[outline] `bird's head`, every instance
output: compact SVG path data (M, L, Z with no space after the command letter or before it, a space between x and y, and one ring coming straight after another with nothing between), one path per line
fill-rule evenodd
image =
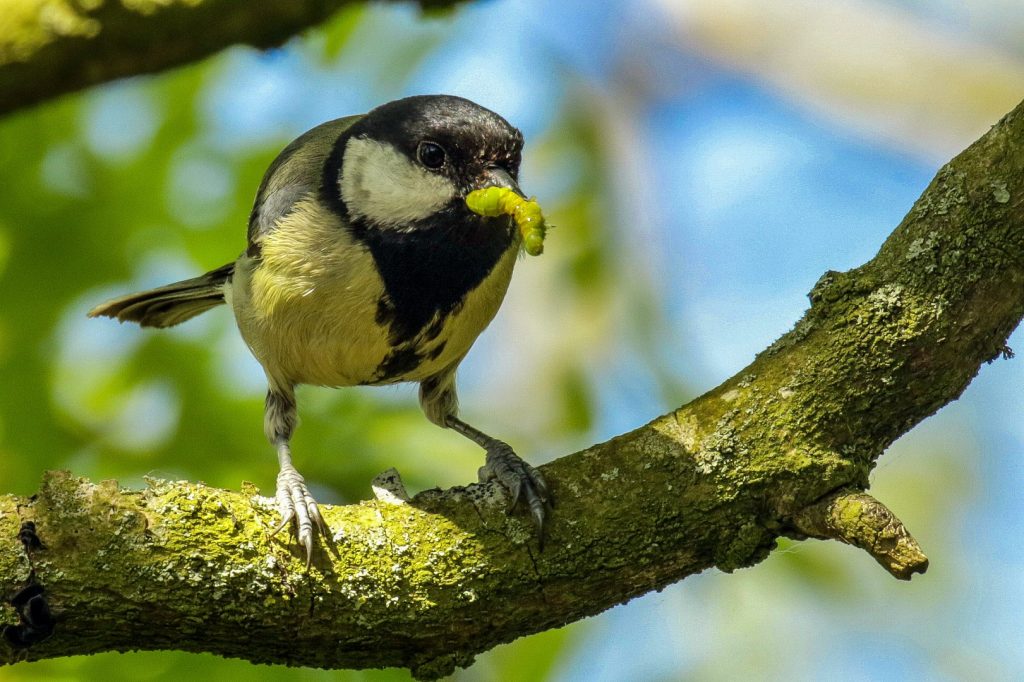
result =
M523 142L522 134L499 115L468 100L454 96L429 95L410 97L390 102L371 111L351 126L340 142L336 179L338 195L350 219L381 229L410 230L442 213L453 211L465 216L465 197L471 191L493 186L506 187L521 194L517 182Z

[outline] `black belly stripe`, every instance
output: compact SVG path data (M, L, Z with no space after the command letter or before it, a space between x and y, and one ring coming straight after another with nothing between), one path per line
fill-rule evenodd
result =
M416 369L423 360L423 356L419 354L414 347L394 348L385 358L377 368L374 377L375 382L384 382L397 380Z
M444 318L439 318L432 322L426 330L424 334L424 339L428 341L436 339L442 330L444 325ZM440 345L443 347L444 343Z

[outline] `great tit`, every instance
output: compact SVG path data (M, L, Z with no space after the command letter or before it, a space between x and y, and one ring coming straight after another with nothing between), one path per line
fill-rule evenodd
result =
M433 95L408 97L379 106L364 115L333 120L313 128L286 146L266 170L249 218L246 250L235 260L198 277L102 303L88 313L152 327L171 327L225 302L233 309L239 332L266 374L268 385L263 428L280 461L275 496L282 519L279 530L291 524L311 560L315 527L326 535L329 531L305 482L292 463L290 440L297 421L295 388L299 383L333 387L419 382L419 402L429 421L462 434L487 451L480 480L496 479L510 494L513 506L525 501L541 534L551 495L541 475L505 444L459 419L455 379L457 366L496 313L504 297L523 239L509 216L483 217L467 209L465 198L473 190L499 186L521 194L517 181L524 136L501 116L461 97Z

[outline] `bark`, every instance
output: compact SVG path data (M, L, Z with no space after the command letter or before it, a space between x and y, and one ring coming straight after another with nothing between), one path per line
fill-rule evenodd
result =
M583 618L713 566L729 572L765 559L780 535L830 537L864 548L898 578L924 571L928 561L899 521L878 501L862 493L875 460L896 438L961 394L982 364L1010 354L1004 343L1024 313L1024 103L940 171L873 260L851 272L827 272L810 293L811 307L795 327L734 377L692 402L632 432L543 466L557 503L542 552L526 515L504 513L507 502L493 484L422 493L409 501L393 475L377 481L375 500L324 510L335 536L328 550L319 550L307 575L302 554L284 534L270 537L276 516L252 488L233 493L189 483L154 481L146 491L120 490L114 481L94 484L61 472L47 474L38 496L0 498L0 587L9 597L33 581L43 594L27 606L25 592L4 613L8 638L28 644L54 631L46 641L0 653L4 662L111 650L170 649L211 652L255 661L337 668L404 666L423 679L447 674L498 643ZM43 547L35 546L26 522L32 521Z
M151 73L196 61L238 42L263 49L278 45L301 30L316 25L353 0L263 0L255 5L237 0L0 0L0 115L82 88L122 77ZM458 0L419 0L423 8L441 8L454 5Z

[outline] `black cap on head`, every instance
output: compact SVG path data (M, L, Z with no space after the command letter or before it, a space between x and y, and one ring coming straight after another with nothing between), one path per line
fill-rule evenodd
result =
M499 115L467 99L446 95L419 95L392 101L372 110L349 130L351 137L364 137L388 143L416 162L427 161L431 168L439 158L436 149L429 149L423 155L422 143L432 143L443 149L443 167L430 169L448 176L456 185L469 190L483 167L499 166L517 179L523 143L522 133Z

